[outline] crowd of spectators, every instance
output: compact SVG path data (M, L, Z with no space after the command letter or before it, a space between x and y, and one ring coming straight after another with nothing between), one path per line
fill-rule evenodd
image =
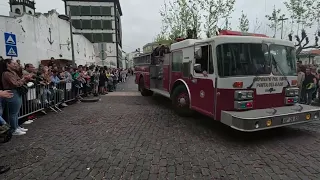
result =
M19 60L16 61L11 59L0 59L0 77L1 81L0 86L0 133L10 130L13 135L24 135L29 130L21 126L32 123L36 120L34 114L29 115L23 122L19 121L19 115L21 107L30 108L34 103L25 103L25 98L23 98L28 92L32 88L36 89L37 103L54 110L53 106L57 108L61 108L69 106L65 103L66 89L69 89L74 96L76 100L78 100L88 96L97 96L107 94L116 90L117 88L117 84L126 81L128 75L133 72L129 69L125 69L102 67L93 65L89 66L84 66L80 65L75 68L68 66L60 67L54 64L51 64L47 66L41 65L37 68L31 64L25 64L23 68ZM71 86L66 88L66 84ZM60 88L62 84L64 88Z
M300 96L299 102L301 103L310 105L312 102L316 102L319 101L320 93L320 68L316 65L311 64L303 65L301 61L298 61L297 69L298 73L298 79L297 83L299 88L299 98Z

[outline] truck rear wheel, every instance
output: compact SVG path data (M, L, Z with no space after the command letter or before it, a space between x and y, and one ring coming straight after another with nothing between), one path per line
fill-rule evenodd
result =
M151 91L145 88L144 80L143 77L140 77L139 82L138 88L142 96L152 96L153 95L153 91Z
M178 85L173 91L173 93L171 97L172 103L173 106L175 111L176 111L178 115L186 117L186 116L190 116L194 113L193 112L190 108L190 101L188 92L184 85Z

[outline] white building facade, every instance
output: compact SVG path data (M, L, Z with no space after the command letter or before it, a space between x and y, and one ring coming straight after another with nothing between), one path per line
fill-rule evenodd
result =
M142 53L135 51L134 52L128 53L126 54L127 66L128 64L127 68L133 68L134 67L134 63L133 58L140 55Z
M0 34L0 55L4 58L11 58L6 55L5 38L4 33L16 34L17 51L18 57L14 57L13 59L20 59L22 64L31 63L36 66L40 64L41 60L48 60L52 58L59 59L72 60L70 36L70 27L68 22L59 18L58 13L54 10L44 14L35 13L34 1L22 0L11 0L10 2L11 9L10 16L0 16ZM94 48L92 43L88 39L81 35L73 35L75 47L75 56L76 64L81 65L89 64L94 62Z
M127 65L127 61L126 52L125 53L122 49L121 54L122 52L122 57L120 58L122 58L121 62L121 66L118 67L125 69L126 69L128 64Z
M66 14L71 16L73 27L77 28L73 33L84 35L88 40L94 44L95 61L97 65L111 67L115 68L119 66L122 62L122 40L121 19L122 13L120 4L118 0L90 0L92 1L84 0L64 0L65 4Z

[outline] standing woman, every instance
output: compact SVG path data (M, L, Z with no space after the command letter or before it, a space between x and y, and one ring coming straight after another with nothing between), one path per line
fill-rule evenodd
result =
M1 65L1 69L2 71L0 72L2 76L1 78L2 82L2 86L4 90L9 90L13 93L13 97L9 98L5 98L4 101L6 103L8 112L8 119L11 127L13 131L13 135L22 135L26 134L27 129L25 129L19 126L18 121L18 117L22 103L22 93L24 93L23 86L26 82L27 80L31 79L30 75L28 75L24 77L19 76L18 74L20 71L20 67L17 63L17 62L11 59L6 59L2 61Z
M107 80L107 78L105 70L102 68L100 68L99 79L99 92L102 96L103 95L108 93L105 91L105 84Z

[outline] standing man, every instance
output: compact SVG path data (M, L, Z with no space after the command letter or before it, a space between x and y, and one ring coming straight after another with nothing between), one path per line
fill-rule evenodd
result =
M303 83L303 87L305 87L305 91L302 95L306 98L303 98L306 100L306 104L310 105L312 101L312 96L314 92L315 90L316 92L316 87L317 81L315 76L311 73L311 69L309 67L307 68L306 69L305 79Z

